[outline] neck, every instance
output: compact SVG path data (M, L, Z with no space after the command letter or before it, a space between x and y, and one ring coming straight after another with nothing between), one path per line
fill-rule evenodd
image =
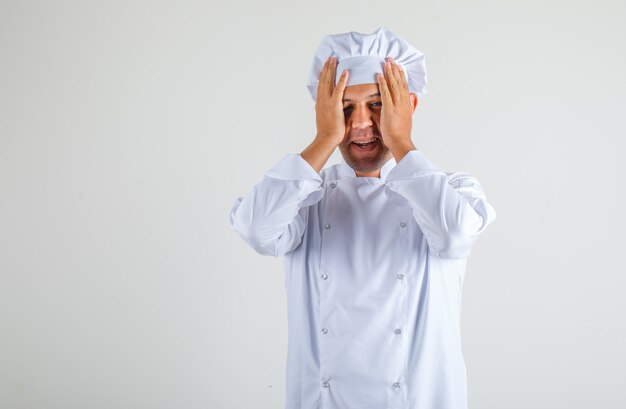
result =
M359 177L375 177L380 178L380 169L377 170L372 172L367 173L363 173L356 171L355 172L358 178Z

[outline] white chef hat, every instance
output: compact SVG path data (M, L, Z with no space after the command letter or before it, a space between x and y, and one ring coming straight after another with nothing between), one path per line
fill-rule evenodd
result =
M418 98L426 94L426 70L424 58L424 54L412 46L403 39L384 27L380 27L375 32L368 34L350 32L325 36L316 50L307 85L308 90L314 101L316 100L320 73L328 57L335 56L337 61L335 84L339 81L342 71L347 68L349 72L346 86L369 83L378 83L376 73L384 73L384 65L386 57L390 57L403 68L410 92L417 94Z

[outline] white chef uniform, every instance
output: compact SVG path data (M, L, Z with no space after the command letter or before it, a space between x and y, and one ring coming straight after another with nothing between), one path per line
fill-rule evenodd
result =
M381 169L380 177L358 177L344 160L317 173L299 154L285 155L245 196L237 198L229 214L229 225L257 252L264 255L284 256L285 278L288 312L288 345L286 375L286 409L467 409L467 382L460 335L461 292L467 257L476 238L497 217L494 208L489 204L477 179L464 172L447 173L439 169L420 150L411 150L397 163L392 157Z

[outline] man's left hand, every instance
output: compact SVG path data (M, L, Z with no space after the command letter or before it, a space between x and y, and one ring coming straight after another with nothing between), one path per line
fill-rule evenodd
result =
M397 162L410 150L416 149L411 140L412 115L414 109L410 99L408 85L405 78L404 70L389 56L388 61L385 63L384 74L377 74L377 78L382 100L382 106L380 120L380 130L384 144L393 152Z

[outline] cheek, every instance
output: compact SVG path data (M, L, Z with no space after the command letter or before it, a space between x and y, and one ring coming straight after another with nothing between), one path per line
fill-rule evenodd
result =
M380 115L378 114L372 117L374 124L375 128L379 131L380 131Z

